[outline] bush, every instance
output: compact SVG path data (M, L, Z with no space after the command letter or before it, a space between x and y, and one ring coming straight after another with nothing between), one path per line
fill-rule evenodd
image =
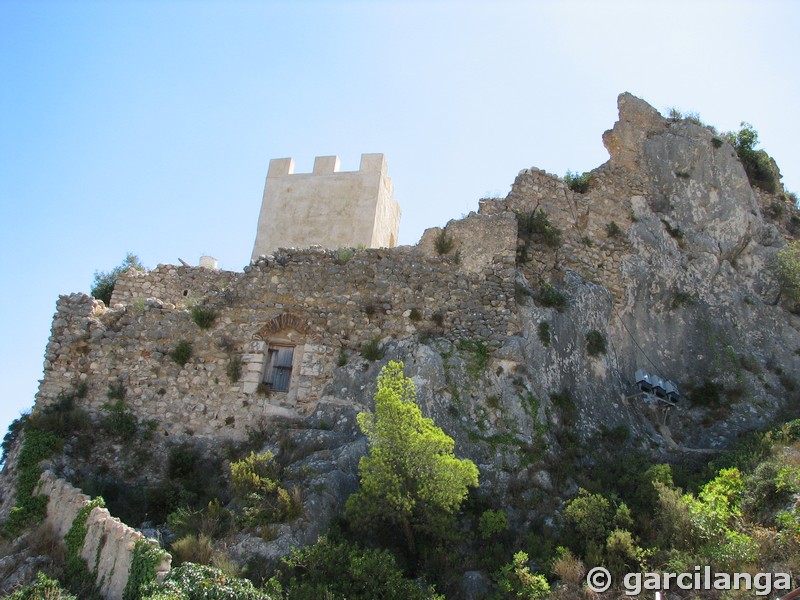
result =
M337 249L336 254L334 261L337 265L342 265L346 264L353 258L355 254L355 249L351 248L344 247Z
M372 600L378 598L389 600L423 600L437 598L429 587L404 576L394 557L389 551L381 549L364 549L350 542L334 542L322 536L316 544L302 549L295 548L288 557L284 558L273 580L273 586L279 585L284 589L286 600L316 600L324 598L356 600Z
M709 407L716 407L720 405L721 401L721 397L719 389L719 385L709 379L705 379L700 385L693 387L689 393L689 400L693 405Z
M547 598L550 594L550 588L544 575L531 573L528 564L529 559L527 553L520 551L515 554L512 561L501 569L497 576L498 589L503 593L503 598L524 598L528 600L537 600Z
M191 309L191 317L195 324L202 329L207 329L211 327L217 316L217 314L212 308L197 305Z
M90 292L93 297L104 302L109 307L112 295L116 282L120 275L132 269L137 270L144 270L143 266L136 255L128 253L125 258L122 264L116 267L109 272L95 272L93 284Z
M567 301L565 296L553 286L549 284L544 284L537 294L536 299L537 303L545 307L558 309L557 310L562 313L567 304Z
M418 322L422 320L422 315L421 311L417 308L412 308L410 311L409 315L409 319L414 322Z
M592 177L590 173L584 173L580 175L567 170L567 172L564 177L564 180L569 188L576 193L584 193L589 190Z
M226 575L222 570L212 567L190 563L186 563L169 571L162 583L152 583L146 586L142 593L141 600L279 600L280 596L257 590L250 581Z
M549 346L551 340L550 327L549 322L540 322L538 325L538 337L541 342L545 347Z
M531 213L517 213L518 225L518 236L527 243L530 242L539 243L552 248L556 248L561 245L562 237L562 230L551 224L547 215L541 208Z
M758 142L758 134L749 123L741 122L741 129L737 132L729 132L723 135L727 141L732 144L744 168L749 181L753 185L759 187L769 193L775 193L777 189L777 178L769 155L765 151L754 149Z
M77 600L77 598L63 589L58 582L47 577L42 571L37 573L36 582L7 596L7 600Z
M450 252L454 245L454 239L446 233L446 229L441 229L437 234L434 243L434 247L439 255L444 255Z
M129 441L134 437L137 431L137 418L129 411L127 406L123 400L119 399L114 404L106 404L103 408L108 412L103 421L103 427L112 435L124 441Z
M169 355L173 361L182 367L186 365L193 355L193 349L191 343L185 340L181 340Z
M226 369L226 373L231 383L236 383L240 380L242 372L242 359L239 355L230 357Z
M362 345L361 352L361 356L365 359L371 361L381 360L385 355L385 349L380 342L379 337L373 337Z
M620 237L623 233L621 228L613 220L606 225L606 233L609 238L613 238Z
M596 330L591 330L586 335L586 348L587 352L590 356L595 357L601 354L606 354L607 350L607 344L605 336L600 332Z
M489 509L481 514L479 522L479 531L482 539L487 540L495 535L507 530L508 526L506 513L502 510L495 510Z

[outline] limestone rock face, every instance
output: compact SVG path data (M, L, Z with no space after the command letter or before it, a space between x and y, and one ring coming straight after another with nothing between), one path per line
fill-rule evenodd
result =
M635 170L640 167L641 149L643 143L649 136L666 131L667 127L667 122L651 105L629 93L623 93L618 98L619 120L611 130L606 131L603 135L603 142L611 157L612 166Z

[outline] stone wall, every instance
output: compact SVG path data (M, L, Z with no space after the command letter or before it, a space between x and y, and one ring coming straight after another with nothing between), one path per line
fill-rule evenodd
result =
M114 299L150 298L109 308L82 293L60 297L46 354L45 375L37 397L37 406L47 405L81 385L86 395L77 401L97 417L107 413L113 389L124 390L124 402L139 419L152 421L158 435L218 439L242 438L264 418L303 416L313 411L337 364L358 359L366 343L418 335L433 335L453 340L477 338L496 348L519 329L514 294L514 256L496 256L475 273L451 257L430 256L415 249L397 248L389 250L361 249L348 259L335 251L318 249L286 251L259 260L240 274L164 266L147 273L130 272L120 279L121 292ZM269 344L288 344L296 348L289 392L271 392L260 385L267 361ZM217 317L210 329L201 329L192 319L190 310L172 302L184 292L224 286L225 290L200 299ZM170 357L180 341L190 343L193 356L182 366Z
M130 270L119 277L115 285L111 300L111 306L118 304L132 305L137 303L142 304L146 298L157 298L165 302L177 305L191 305L206 296L224 290L236 281L241 274L228 271L195 267L168 265L162 264L151 270Z
M85 541L80 553L90 571L94 575L97 586L102 596L107 600L121 600L127 583L136 543L146 539L142 534L126 525L103 508L94 508L87 517ZM64 480L58 478L50 471L45 470L40 477L39 493L49 496L46 518L61 541L69 531L78 512L90 503L90 498ZM156 570L157 578L161 580L171 566L168 557Z

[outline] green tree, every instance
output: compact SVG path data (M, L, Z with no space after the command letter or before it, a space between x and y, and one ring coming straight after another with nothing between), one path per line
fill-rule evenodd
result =
M124 273L132 269L137 270L145 270L138 257L132 253L128 253L121 265L118 266L108 272L95 272L93 284L91 290L91 295L96 298L103 301L107 306L110 305L111 297L118 277Z
M362 489L347 500L347 517L354 523L365 523L377 518L385 520L402 528L409 553L416 556L415 529L430 527L440 516L453 514L458 510L470 487L478 486L478 469L472 461L454 457L454 440L448 436L428 418L423 417L415 401L415 387L413 381L404 375L402 362L391 361L383 369L378 379L374 413L359 413L358 418L359 427L366 434L370 447L369 453L360 459L359 468Z
M550 587L545 577L541 574L531 573L528 564L529 558L527 553L520 551L514 555L512 562L502 567L497 576L497 582L500 594L494 598L515 598L527 600L542 600L550 595Z
M777 177L770 158L764 150L755 150L758 140L758 134L750 123L742 122L739 132L729 132L723 135L727 141L732 144L744 168L750 183L770 193L774 193L777 189Z

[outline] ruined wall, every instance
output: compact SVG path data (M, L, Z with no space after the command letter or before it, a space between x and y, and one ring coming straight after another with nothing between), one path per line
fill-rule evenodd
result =
M130 273L122 278L123 291L116 298L141 298L147 281L151 299L109 309L83 293L60 297L46 354L45 375L37 397L37 406L47 405L82 384L86 395L78 401L92 413L101 416L107 409L113 388L124 390L124 402L141 419L154 421L158 435L215 438L241 438L264 417L307 415L313 410L337 363L358 359L366 342L429 334L453 340L477 338L496 348L509 335L519 330L515 307L513 256L498 256L477 272L468 271L450 257L430 256L420 251L399 248L391 250L359 250L348 260L335 251L316 249L286 252L259 260L239 275L184 268L163 268L146 274ZM259 385L266 366L268 344L280 342L297 346L289 393L267 392ZM194 296L193 281L200 285L229 283L224 293L213 293L202 301L218 315L211 328L201 329L192 319L190 311L152 297L160 289L172 300L186 289ZM183 366L169 357L181 341L190 343L193 355ZM232 377L232 365L240 363L240 378Z
M152 270L129 270L119 277L115 285L111 300L111 306L118 304L142 304L146 298L157 298L165 302L177 305L189 305L208 295L222 291L235 282L240 274L228 271L193 267L160 264Z
M80 553L94 577L101 596L107 600L121 600L127 583L136 542L147 539L143 535L120 521L103 508L94 508L87 517L85 541ZM69 531L78 512L90 503L90 498L64 480L56 477L51 471L45 470L40 477L39 493L49 497L46 519L62 541ZM157 577L161 579L170 568L170 559L168 558L156 568Z

